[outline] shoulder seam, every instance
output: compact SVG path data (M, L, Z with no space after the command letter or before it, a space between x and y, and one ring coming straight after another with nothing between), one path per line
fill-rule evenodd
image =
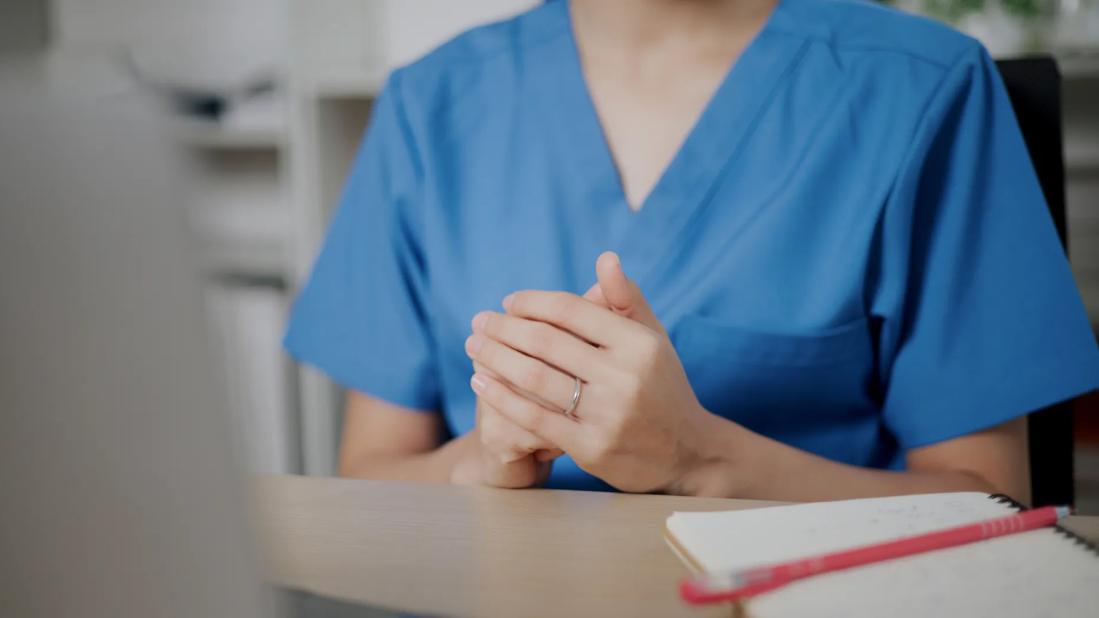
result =
M893 48L866 46L835 46L836 51L861 51L902 55L923 62L945 71L950 69L952 65L944 63L938 60L930 58L918 53L912 51Z
M901 55L920 61L943 70L949 70L953 65L926 56L915 51L891 47L886 47L854 45L838 43L833 39L818 33L809 33L786 29L776 29L775 32L791 36L799 36L825 45L839 52L852 51L863 51ZM957 57L958 59L970 51L968 48L960 53Z
M878 217L883 216L884 212L904 170L904 164L908 159L912 151L919 147L920 143L919 136L923 133L928 122L929 115L934 105L943 94L942 87L951 76L953 71L961 68L961 59L967 54L972 53L973 49L966 49L956 56L953 64L947 67L937 81L935 87L921 107L917 122L913 128L909 141L910 145L897 168L894 172L889 185L888 196L879 209Z

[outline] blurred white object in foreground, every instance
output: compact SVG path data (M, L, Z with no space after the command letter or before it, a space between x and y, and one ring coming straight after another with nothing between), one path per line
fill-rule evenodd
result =
M0 491L5 498L0 527L0 604L5 615L26 617L269 616L273 607L263 593L251 547L224 402L210 366L196 272L188 262L170 148L160 136L149 103L131 95L88 98L44 90L39 62L32 59L0 66L0 342Z

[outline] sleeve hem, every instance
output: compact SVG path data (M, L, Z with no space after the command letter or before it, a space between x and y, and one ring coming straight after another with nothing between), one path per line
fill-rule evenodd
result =
M405 378L389 373L378 371L376 367L364 367L362 371L354 375L330 359L323 358L300 347L288 336L283 343L284 349L297 361L320 371L342 387L360 392L419 413L438 413L438 399L424 393L422 389L415 386L401 385Z
M985 405L988 412L979 416L965 417L963 422L948 428L929 428L925 431L909 431L907 437L898 436L899 445L906 450L926 446L986 429L1090 392L1099 387L1099 377L1092 373L1082 371L1072 376L1060 374L1059 387L1028 398L1012 398L1001 395L989 399ZM928 400L928 405L936 405Z

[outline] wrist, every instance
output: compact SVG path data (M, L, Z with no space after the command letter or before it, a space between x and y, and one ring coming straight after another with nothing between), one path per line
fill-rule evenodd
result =
M743 446L750 433L737 424L700 407L689 423L688 437L681 471L667 491L678 495L705 497L736 497L744 494L744 488L747 482L745 471L749 469L745 462L746 450Z
M474 430L452 441L452 446L458 450L449 473L449 482L453 484L466 485L479 485L484 484L483 473L483 467L481 463L482 451L477 429Z

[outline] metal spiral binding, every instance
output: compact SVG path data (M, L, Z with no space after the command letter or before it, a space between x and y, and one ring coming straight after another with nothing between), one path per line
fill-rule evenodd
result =
M1064 527L1059 524L1052 526L1056 532L1070 540L1076 545L1085 549L1099 556L1099 546L1096 545ZM1019 511L1027 510L1026 506L1007 495L1003 494L992 494L987 497L1002 504L1008 505Z

